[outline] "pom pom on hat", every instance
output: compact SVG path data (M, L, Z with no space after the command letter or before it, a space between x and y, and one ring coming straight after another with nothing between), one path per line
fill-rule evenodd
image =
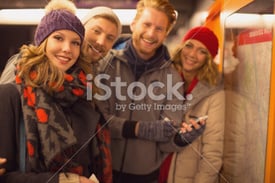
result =
M85 30L84 27L79 19L75 14L76 8L72 1L66 0L53 0L49 2L49 3L45 8L46 14L41 20L36 29L35 35L34 38L35 45L39 45L53 32L59 30L70 30L76 32L80 37L82 43L85 34Z
M100 15L98 16L102 15L102 16L106 15L112 17L114 19L118 29L118 35L121 34L122 30L122 26L120 21L118 17L111 8L110 8L103 6L97 6L99 7L95 7L91 9L90 10L85 17L82 18L82 21L83 25L87 24L88 21L94 17Z
M72 1L68 0L52 0L46 5L45 9L45 13L47 14L54 10L62 10L60 9L65 10L71 12L73 14L75 14L77 9L75 5Z
M199 41L204 44L212 56L213 59L217 54L218 52L218 46L219 46L218 42L218 38L217 37L214 33L213 31L206 27L202 26L198 26L198 27L193 28L187 32L183 38L183 42L184 41L191 39L194 39Z

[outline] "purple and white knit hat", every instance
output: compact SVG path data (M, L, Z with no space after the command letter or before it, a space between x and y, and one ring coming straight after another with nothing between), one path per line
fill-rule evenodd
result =
M67 0L53 0L45 7L46 11L46 14L41 20L36 29L34 38L34 42L37 46L41 44L49 35L55 31L64 29L66 30L70 30L75 32L80 36L81 42L82 43L84 38L85 32L84 26L83 26L81 21L80 20L75 14L76 7L75 6L71 1Z

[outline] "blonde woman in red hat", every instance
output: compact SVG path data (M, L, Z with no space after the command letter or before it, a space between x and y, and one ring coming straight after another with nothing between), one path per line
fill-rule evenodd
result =
M173 63L181 75L184 82L185 92L185 102L187 109L184 115L185 122L205 115L207 119L205 130L203 134L182 151L171 155L166 160L166 171L170 164L168 179L167 183L214 183L218 181L219 172L222 165L223 145L224 128L225 98L222 81L219 73L217 64L212 60L216 57L218 50L218 40L215 34L208 27L200 26L192 29L187 32L184 37L181 44L177 47L175 52L172 56Z
M81 47L85 33L84 27L82 23L75 14L76 7L70 0L52 0L46 7L46 14L41 20L36 29L34 40L34 44L28 45L23 45L20 50L20 57L18 61L15 82L3 85L0 85L0 95L1 99L0 108L0 157L4 157L7 161L1 168L5 168L6 172L0 178L0 183L18 183L22 182L35 183L40 182L63 183L96 183L88 178L94 173L97 177L101 178L102 174L101 169L98 169L98 163L99 153L104 153L102 148L97 146L102 144L101 138L95 138L97 125L100 120L100 115L86 98L87 88L86 74L91 73L90 64L82 58ZM103 160L99 160L100 167L105 169L108 164Z

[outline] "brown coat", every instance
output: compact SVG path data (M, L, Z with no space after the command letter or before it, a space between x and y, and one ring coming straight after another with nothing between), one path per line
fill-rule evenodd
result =
M198 117L208 115L208 118L206 124L206 128L203 134L189 145L182 151L174 154L172 160L169 172L168 183L214 183L218 181L218 176L222 165L223 147L224 132L225 110L225 96L224 91L221 86L217 87L212 87L205 84L200 81L193 90L192 93L193 97L193 101L185 101L191 103L191 106L187 109L187 113L185 115L185 121L189 122L189 115L193 115Z

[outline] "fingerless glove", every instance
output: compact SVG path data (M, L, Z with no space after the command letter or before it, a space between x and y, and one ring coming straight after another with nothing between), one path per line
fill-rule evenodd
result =
M138 134L137 132L137 137L153 141L164 142L166 142L170 140L170 139L176 132L177 131L172 122L168 121L160 120L156 120L158 121L141 121L137 123L139 123Z
M192 131L188 131L184 133L177 133L174 140L175 143L180 146L185 146L191 143L203 133L205 129L206 124L202 125L200 125L202 126L198 129L193 128Z

